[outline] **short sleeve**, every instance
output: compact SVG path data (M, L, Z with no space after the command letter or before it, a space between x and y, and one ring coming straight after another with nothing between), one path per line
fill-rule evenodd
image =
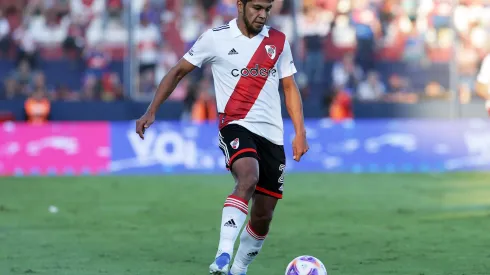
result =
M284 47L282 53L278 60L278 71L279 79L280 79L291 76L297 72L294 62L290 45L286 38Z
M490 84L490 55L487 55L484 59L481 66L480 70L477 77L477 81L480 83L485 84Z
M214 45L212 30L208 30L202 34L194 44L190 50L182 57L195 66L200 67L204 64L212 61L215 57L214 50Z

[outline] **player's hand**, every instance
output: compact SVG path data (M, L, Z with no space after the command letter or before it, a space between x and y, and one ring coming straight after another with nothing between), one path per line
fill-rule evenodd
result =
M292 144L293 150L293 157L295 161L299 162L302 156L309 150L309 146L307 142L306 135L307 134L297 134L293 140Z
M143 116L136 121L136 132L139 136L140 138L144 140L144 136L145 130L151 126L155 120L155 115L153 115L149 113L145 113Z

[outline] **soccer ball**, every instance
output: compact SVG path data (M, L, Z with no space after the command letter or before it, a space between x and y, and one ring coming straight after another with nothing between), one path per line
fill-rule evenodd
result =
M327 271L325 267L321 261L315 257L311 256L303 255L305 256L300 256L291 261L288 265L286 270L285 275L327 275Z

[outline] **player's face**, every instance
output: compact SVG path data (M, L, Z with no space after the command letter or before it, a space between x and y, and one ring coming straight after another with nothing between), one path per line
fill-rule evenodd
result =
M261 32L268 19L272 5L273 0L251 0L245 5L240 1L238 1L238 7L240 15L242 18L249 33L256 34Z

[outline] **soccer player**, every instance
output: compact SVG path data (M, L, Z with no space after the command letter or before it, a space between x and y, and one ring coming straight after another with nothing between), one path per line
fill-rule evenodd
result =
M476 90L476 94L482 98L486 101L486 109L490 116L490 54L487 54L483 61L479 72L477 77Z
M217 107L219 114L219 146L225 156L226 166L232 173L236 185L232 193L226 198L222 212L220 239L217 253L210 267L210 274L246 274L249 265L260 251L266 238L277 202L283 195L283 187L286 162L283 144L283 125L278 83L282 82L287 109L294 125L296 134L292 143L294 160L299 161L308 150L303 114L301 97L293 76L296 72L289 43L282 32L265 25L273 4L273 0L237 0L238 17L222 26L207 30L177 64L168 73L163 79L147 111L136 123L136 131L143 140L145 130L154 122L157 109L167 99L181 79L196 67L200 67L205 63L211 64L216 93ZM240 236L240 243L232 266L230 261L233 255L234 245L247 218L250 200L252 203L250 218Z

